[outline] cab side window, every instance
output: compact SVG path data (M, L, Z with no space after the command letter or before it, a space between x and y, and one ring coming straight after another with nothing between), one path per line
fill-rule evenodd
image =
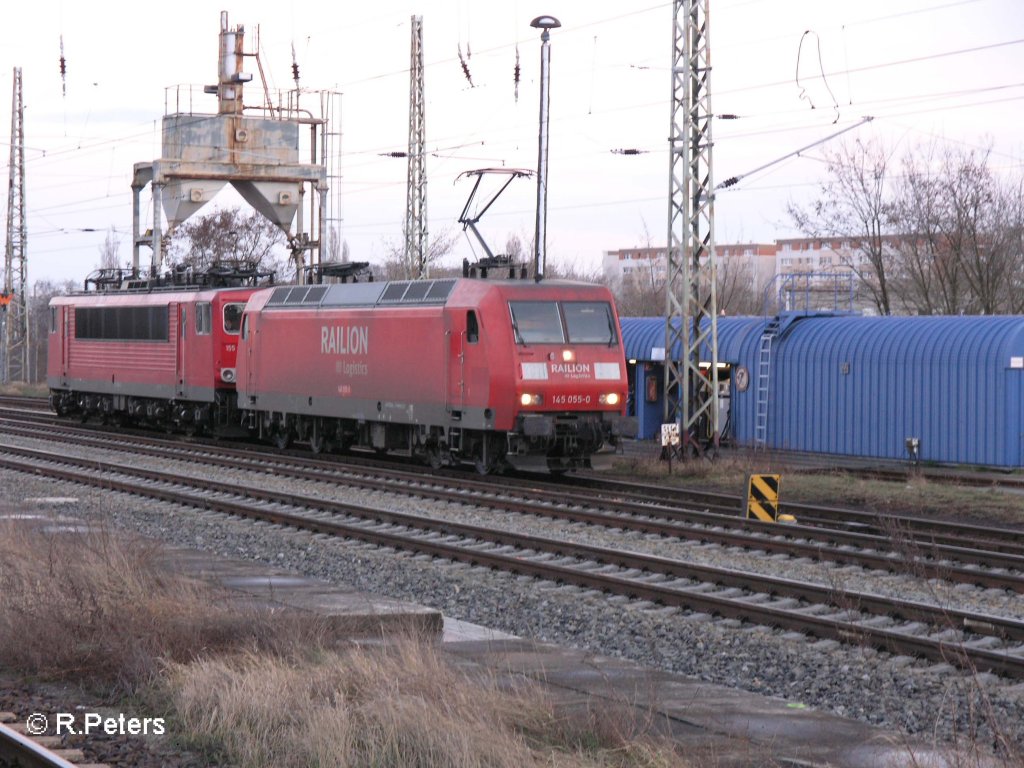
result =
M237 335L240 330L242 315L245 305L244 303L232 303L224 305L223 312L223 323L224 331L228 334Z
M196 307L195 322L195 331L197 335L209 335L212 330L212 308L208 301L203 303L198 303Z
M477 318L475 311L471 310L467 312L466 333L466 338L469 343L477 343L479 340L479 328Z

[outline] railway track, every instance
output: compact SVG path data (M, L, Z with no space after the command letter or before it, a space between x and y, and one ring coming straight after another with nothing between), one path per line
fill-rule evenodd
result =
M86 758L81 750L62 747L60 736L28 735L26 724L21 722L11 713L0 713L0 764L15 766L22 768L82 768ZM90 763L87 768L107 768L106 764Z
M269 457L267 461L285 462L288 455L304 466L335 467L338 471L348 473L362 471L380 477L396 477L403 472L410 478L447 478L466 487L483 487L492 492L499 488L510 494L526 494L535 500L547 493L549 498L564 498L569 488L579 502L599 507L618 504L626 508L650 507L656 510L678 510L692 521L694 513L703 512L723 516L731 527L744 525L737 518L744 502L742 496L702 490L642 484L591 475L565 477L554 483L538 477L490 476L485 480L474 480L472 475L458 470L447 470L428 473L416 466L350 454L318 459L303 451L273 452L266 447L198 439L187 442L198 450L204 445L215 446L222 453L234 446L237 457L250 457L259 453ZM858 534L899 541L918 550L936 546L1013 556L1024 556L1024 529L998 525L986 525L817 504L783 503L780 510L796 517L802 527L825 528L845 532L853 538ZM5 408L0 403L0 417L41 425L61 424L72 430L68 421L44 411ZM137 431L136 436L142 445L152 439L152 432ZM106 428L86 425L88 432L80 430L75 434L102 433ZM992 564L977 555L972 562L984 565ZM757 530L757 524L752 521L750 528ZM764 524L769 531L773 524Z
M526 535L293 493L254 489L251 483L231 483L139 468L127 464L70 457L58 453L5 446L0 462L5 467L310 531L532 577L640 601L806 633L811 636L876 647L887 651L1024 679L1024 622L940 608L935 606L728 570L697 566L665 558Z
M941 540L932 533L914 539L913 532L901 531L899 537L804 526L780 526L673 504L640 502L599 494L584 494L519 482L516 488L505 485L496 488L493 483L463 473L441 477L389 467L371 470L303 456L283 456L267 452L124 435L107 435L61 425L18 425L0 420L8 434L32 437L45 433L86 446L110 450L128 450L138 454L335 484L464 504L475 504L506 512L538 516L689 541L704 542L894 572L904 572L910 563L924 577L1024 593L1024 550L984 536L977 540L950 535ZM998 545L994 550L982 545L991 541Z

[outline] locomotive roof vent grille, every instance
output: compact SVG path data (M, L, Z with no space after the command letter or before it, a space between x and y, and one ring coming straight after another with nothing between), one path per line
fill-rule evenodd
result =
M314 286L304 286L277 287L266 304L272 306L318 305L327 291L327 286L320 285Z
M444 303L455 286L456 280L452 279L442 279L431 281L390 282L380 299L380 303Z
M275 289L265 305L270 308L293 308L317 306L331 307L348 306L373 306L377 304L442 304L446 302L457 281L453 279L402 281L389 282L384 286L378 283L356 283L306 286L283 286Z

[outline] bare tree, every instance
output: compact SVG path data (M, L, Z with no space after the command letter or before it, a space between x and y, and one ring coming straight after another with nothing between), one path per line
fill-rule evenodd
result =
M716 301L719 313L733 315L757 314L762 311L761 292L764 288L755 284L756 274L752 264L746 263L739 257L717 259Z
M1012 253L1012 238L1007 237L1010 222L1013 218L1014 199L1001 188L988 167L987 160L988 151L981 155L972 151L959 156L955 167L946 168L950 186L947 204L950 227L948 235L949 245L959 259L964 276L979 312L986 314L1001 312L1004 286L1012 271L1012 260L1020 255Z
M418 271L418 264L412 263L405 251L405 240L404 235L401 242L385 241L386 256L381 268L383 279L398 280L414 279ZM453 250L457 239L457 234L450 228L446 228L429 240L426 259L428 269L433 271L438 263Z
M879 314L889 315L892 310L892 299L889 281L893 250L887 246L886 235L892 232L893 204L887 182L887 175L892 155L880 142L857 142L842 144L838 150L826 153L828 179L821 184L819 197L807 208L791 203L788 207L789 214L800 230L810 237L844 240L851 244L853 257L843 254L846 264L868 289Z
M519 262L524 262L528 258L527 247L523 240L518 234L510 233L506 241L504 254L508 256L512 261Z
M112 225L107 231L104 242L99 248L100 256L99 268L104 269L117 269L120 265L119 252L121 239Z
M960 262L948 245L949 227L945 208L948 195L946 169L949 163L948 154L940 160L938 148L933 144L908 152L902 160L902 175L896 186L893 213L899 235L894 242L898 257L892 276L892 286L904 310L919 314L956 314L964 309L967 301Z
M574 260L551 260L546 265L544 279L566 280L593 283L602 283L603 276L602 271L598 268L587 267Z
M620 315L630 317L646 317L663 315L665 307L665 284L664 271L659 269L659 262L650 258L623 277L619 285L609 286L615 294Z
M282 230L256 211L244 213L237 207L218 211L191 219L176 230L172 237L168 260L171 265L186 265L198 269L204 269L214 264L224 264L242 266L251 263L264 270L281 271L282 262L279 255L285 240Z
M50 317L49 302L55 296L68 294L80 288L74 281L68 280L60 283L48 280L39 280L34 283L28 307L29 337L30 342L28 379L32 382L44 381L46 377L48 344L50 328Z
M1004 286L1006 296L1005 303L1005 312L1016 314L1024 313L1024 180L1019 179L1014 183L1004 186L1004 193L1008 199L1005 222L1006 228L1005 238L1007 251L1015 255Z

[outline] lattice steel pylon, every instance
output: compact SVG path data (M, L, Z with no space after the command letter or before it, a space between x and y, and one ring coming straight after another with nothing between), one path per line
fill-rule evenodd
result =
M27 382L29 378L29 334L27 284L27 237L25 195L25 153L22 72L20 67L15 67L13 83L9 187L7 213L4 284L3 372L4 382Z
M670 179L668 221L664 399L664 422L678 424L683 455L699 455L709 448L716 451L719 443L717 314L716 281L717 270L714 242L710 62L708 10L709 0L673 0L672 92L670 134Z
M410 76L409 126L406 217L405 230L405 263L413 269L417 278L426 278L429 270L427 236L427 180L426 175L423 30L422 16L412 16Z

